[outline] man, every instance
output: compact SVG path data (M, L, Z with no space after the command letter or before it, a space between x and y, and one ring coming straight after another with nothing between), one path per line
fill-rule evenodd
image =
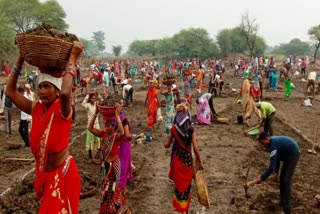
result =
M307 77L308 81L306 90L305 95L306 98L308 94L309 87L312 86L312 98L313 100L315 96L316 86L316 79L317 73L314 71L310 71L308 74L308 79Z
M210 93L207 93L203 94L200 98L196 99L196 103L199 104L199 100L204 99L208 100L208 102L211 112L211 114L217 117L218 115L215 110L214 108L214 104L213 99L214 95Z
M264 101L262 102L258 101L260 102L256 102L256 107L261 110L261 115L262 119L260 123L259 128L263 126L264 128L264 132L269 133L271 137L273 134L273 130L272 125L276 111L275 107L270 103Z
M131 79L128 79L127 82L128 83L123 86L123 99L125 99L125 105L126 107L130 107L132 106L133 96L133 88L131 84L129 83L131 83ZM129 100L130 98L130 105L128 104Z
M19 128L19 132L21 137L25 144L25 147L28 148L30 147L29 138L29 121L30 123L32 116L22 111L21 112ZM26 97L26 93L25 89L28 87L26 85L25 88L21 87L18 87L18 92L22 94ZM27 98L29 99L28 96Z
M5 85L1 91L1 99L3 103L4 114L5 118L5 133L7 138L10 136L8 135L12 135L11 123L12 117L13 106L12 102L5 94L6 87Z
M300 153L298 144L292 139L286 136L274 136L270 137L266 132L262 132L259 136L259 140L260 144L270 152L270 164L268 168L263 174L256 179L257 183L264 181L274 172L277 177L280 166L280 162L284 162L283 163L280 175L280 207L281 205L285 214L291 214L291 182L294 171L298 162Z
M35 96L33 91L31 91L31 87L30 84L25 84L25 87L24 96L30 100L33 101L35 100Z
M306 68L307 66L306 61L303 57L301 63L301 77L304 78L305 78Z

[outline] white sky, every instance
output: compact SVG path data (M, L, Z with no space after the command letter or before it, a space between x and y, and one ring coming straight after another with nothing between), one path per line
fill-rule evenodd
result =
M304 41L309 41L308 30L313 26L320 25L320 0L249 0L150 0L58 0L59 4L63 7L67 15L66 21L69 25L69 32L73 33L82 38L91 39L93 32L101 31L105 32L106 50L111 53L112 45L122 45L122 53L126 52L131 42L135 40L160 39L164 37L170 37L182 29L195 28L205 28L209 33L211 38L215 40L218 32L223 29L236 27L241 21L241 15L248 11L251 17L256 18L259 28L258 34L264 38L269 46L273 46L282 43L287 43L294 38L298 38Z

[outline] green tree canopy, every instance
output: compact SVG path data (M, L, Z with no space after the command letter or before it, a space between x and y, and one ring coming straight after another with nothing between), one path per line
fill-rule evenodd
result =
M306 55L310 53L311 49L309 43L301 41L300 39L296 38L294 39L292 39L289 43L283 44L280 45L273 50L272 53L286 55Z
M210 38L208 33L207 30L199 28L193 28L186 30L182 30L177 34L173 35L174 49L173 47L174 52L178 55L183 58L194 57L206 58L211 57L218 54L218 48L216 44Z
M241 36L241 31L240 27L235 27L237 28L229 29L225 29L220 31L217 36L217 42L219 46L221 55L223 56L227 56L228 54L237 52L238 53L250 53L246 41L242 35ZM260 55L258 56L264 55L264 52L266 48L266 44L264 39L261 37L256 35L255 38L255 46L251 53L254 55Z
M17 49L17 47L14 42L15 34L8 26L8 19L0 12L0 54L0 59L5 60L3 59L7 59L9 55Z
M43 3L39 2L39 0L9 0L11 1L5 0L0 0L0 9L8 20L8 26L17 33L21 33L33 28L37 25L44 23L50 24L57 27L60 30L64 31L69 27L64 20L66 15L63 9L56 0L49 0Z
M97 47L100 54L102 54L105 48L105 33L101 31L96 31L98 32L93 32L93 34L92 38Z
M217 42L219 46L220 50L220 54L223 56L226 56L232 52L232 30L228 29L224 29L219 32L217 36Z
M56 0L49 0L45 2L41 4L40 3L36 11L36 15L39 21L39 22L44 23L51 24L49 25L56 26L59 30L63 31L67 30L69 26L68 25L64 20L66 17L66 13Z
M116 45L118 46L112 46L113 54L118 57L119 56L120 56L122 48L122 46L120 45Z
M97 56L99 55L99 51L96 44L92 41L82 38L80 38L80 41L83 46L84 46L83 55L87 57L92 57Z

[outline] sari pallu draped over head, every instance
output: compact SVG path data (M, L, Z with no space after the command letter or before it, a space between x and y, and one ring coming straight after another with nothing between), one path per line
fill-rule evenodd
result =
M190 190L191 192L191 185L194 173L192 166L192 157L191 150L193 129L191 123L188 112L178 112L176 116L176 124L171 128L171 132L175 140L176 147L170 167L169 177L173 178L175 184L175 188L173 198L173 205L175 209L179 212L184 212L188 211L190 205L191 197Z
M32 115L33 119L32 128L30 135L30 144L32 152L36 160L36 179L34 183L34 187L36 192L37 198L41 200L41 205L37 213L77 213L79 204L81 185L77 167L74 159L70 156L55 170L47 172L47 159L49 154L59 152L67 148L69 141L69 136L71 128L71 116L68 120L61 117L60 110L60 101L58 98L47 111L44 115L43 113L44 105L39 102L36 103Z

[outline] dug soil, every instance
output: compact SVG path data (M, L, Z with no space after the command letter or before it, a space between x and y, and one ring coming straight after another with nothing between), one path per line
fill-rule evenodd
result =
M214 214L237 213L254 213L259 214L280 212L279 201L279 184L270 179L249 189L247 199L243 188L243 184L261 174L267 167L269 163L269 154L262 149L257 143L257 137L244 135L243 130L247 127L237 124L237 115L241 113L241 106L235 103L236 96L231 89L239 89L242 82L241 78L232 76L233 71L226 71L225 79L228 84L226 93L214 99L215 108L220 117L230 118L230 124L219 124L214 122L207 126L195 124L195 129L207 180L211 205L210 209L204 209L198 202L194 184L192 190L192 200L190 210L190 214L203 213ZM294 175L292 189L292 214L312 214L320 213L320 209L313 197L320 192L320 167L319 154L310 154L306 151L312 147L311 143L314 136L314 130L319 123L320 113L319 94L313 103L313 107L306 107L300 106L304 99L303 90L305 83L301 83L299 77L293 77L292 80L296 87L288 101L284 100L284 91L271 92L271 91L264 92L264 99L272 103L277 109L274 125L274 135L286 135L294 139L299 144L301 151L300 159ZM160 121L153 131L148 132L152 137L152 142L139 144L132 143L132 162L135 167L134 178L129 182L126 200L133 214L168 214L173 213L172 205L173 185L168 182L168 174L170 158L170 151L163 148L166 137L164 123ZM39 205L35 198L33 189L34 171L34 161L30 151L23 148L17 149L10 149L10 144L22 144L18 129L20 113L15 107L13 123L13 135L6 139L4 132L4 119L1 120L0 133L0 213L35 213ZM84 97L77 89L76 120L77 124L72 130L72 135L70 139L70 152L75 157L82 179L82 196L79 213L98 213L99 207L99 166L88 162L85 146L87 118L85 109L80 105ZM144 104L146 89L139 83L134 83L133 107L123 109L129 120L134 134L146 133L146 112ZM257 120L256 116L252 115L251 124L255 124ZM192 114L196 112L196 105L193 101ZM181 90L182 81L177 77L177 81ZM102 95L102 89L98 85L97 89ZM316 152L320 152L320 148L316 148ZM200 96L195 93L194 98ZM320 132L316 135L319 139ZM90 84L92 88L97 87ZM248 167L250 169L247 177ZM164 117L164 109L162 111Z

